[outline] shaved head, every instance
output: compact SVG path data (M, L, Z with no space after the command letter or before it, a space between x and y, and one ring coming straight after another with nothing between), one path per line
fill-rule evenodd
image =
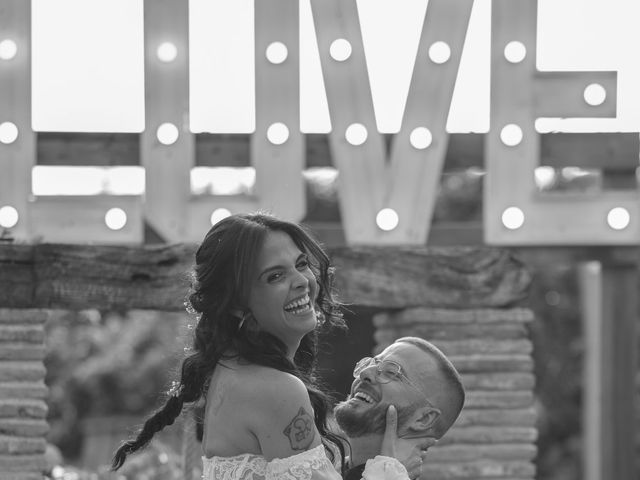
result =
M437 437L444 435L455 421L463 407L465 399L465 391L459 374L449 359L433 344L419 337L403 337L396 340L394 344L405 343L416 347L429 356L432 361L415 365L416 381L417 386L421 388L438 409L443 413L439 418L434 428Z

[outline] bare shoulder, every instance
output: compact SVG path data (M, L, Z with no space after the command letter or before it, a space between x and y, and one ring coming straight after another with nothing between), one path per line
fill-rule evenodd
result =
M273 458L286 457L315 445L316 432L311 405L304 383L296 376L270 368L229 361L220 365L213 374L207 395L205 415L205 431L203 447L207 456L219 455L228 456L246 452L260 454Z
M284 389L291 393L295 392L307 396L306 388L302 380L292 374L267 367L253 365L250 369L246 369L246 374L254 378L254 385L259 387L263 392L278 396L282 394Z
M291 374L266 367L257 367L243 372L253 380L242 387L252 399L249 419L252 432L258 439L264 455L269 459L287 457L312 448L320 444L320 437L314 424L314 414L306 387L302 380Z

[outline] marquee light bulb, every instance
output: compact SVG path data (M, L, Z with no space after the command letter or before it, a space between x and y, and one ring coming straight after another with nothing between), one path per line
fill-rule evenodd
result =
M156 53L159 60L165 63L169 63L174 61L177 57L178 52L177 48L174 43L168 42L162 42L158 47Z
M516 207L510 207L505 209L502 215L501 219L503 224L507 229L512 230L520 229L523 225L525 220L524 212L520 208Z
M272 42L267 48L265 52L266 58L273 64L281 64L287 59L288 55L288 50L286 46L281 42Z
M615 207L610 210L607 215L607 222L609 227L615 230L622 230L628 227L631 219L629 211L625 208L621 207Z
M17 44L11 39L5 39L0 42L0 60L11 60L16 56L17 52Z
M120 208L110 208L106 213L104 219L105 223L109 229L114 231L121 230L126 225L127 221L127 215L125 211Z
M218 208L213 211L211 215L210 220L212 226L216 224L223 219L231 215L231 213L228 209L224 208Z
M170 123L163 123L158 127L156 135L159 142L164 145L171 145L175 143L179 137L179 133L178 129L174 124Z
M389 231L393 230L398 226L399 222L399 217L396 211L390 208L382 208L376 216L376 223L379 228L384 231Z
M18 223L19 219L19 214L17 210L12 206L7 205L0 208L0 227L5 228L12 228Z

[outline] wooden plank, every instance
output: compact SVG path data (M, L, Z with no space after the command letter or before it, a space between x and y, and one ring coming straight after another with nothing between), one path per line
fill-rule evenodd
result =
M640 136L636 133L550 133L540 135L540 164L559 168L567 166L576 166L584 168L605 168L609 170L626 170L638 167L638 153L640 149Z
M463 445L437 445L429 449L426 459L427 462L463 462L467 461L488 459L499 460L534 460L537 453L537 449L535 445L529 444L507 444L475 445L471 446L462 444Z
M19 437L8 435L0 435L0 454L15 454L13 455L40 453L44 453L46 448L46 442L45 438L39 438Z
M540 165L556 167L572 166L626 171L638 167L638 153L640 149L640 138L637 133L627 132L603 133L550 133L540 134ZM140 165L139 135L127 133L98 133L37 132L37 165L80 165L95 166ZM200 133L195 135L196 143L196 166L219 166L244 167L250 166L249 134L216 134ZM445 172L475 167L484 169L483 147L485 134L453 133L449 137L444 167ZM305 134L305 168L334 166L326 134Z
M401 325L396 327L391 324L377 327L374 338L378 343L391 343L400 336L412 335L424 338L431 341L442 340L455 340L477 338L504 340L526 338L528 335L526 326L522 324L511 325L506 324L466 325L426 324L419 324Z
M138 308L176 311L183 309L183 300L188 288L186 274L192 266L195 245L148 246L144 247L39 244L35 245L0 245L0 285L7 285L15 281L14 272L22 272L22 288L11 290L0 289L0 306L15 308L84 308L88 305L98 308ZM511 304L526 294L531 278L521 263L505 251L481 248L433 249L422 247L398 248L341 248L328 250L337 267L336 286L344 302L383 308L398 308L409 305L427 305L439 307L456 307L462 304L478 307L499 307Z
M637 246L620 246L610 247L588 246L587 247L575 246L571 247L545 246L543 247L514 247L508 249L512 254L526 265L535 270L537 268L545 268L550 265L565 265L570 266L576 263L595 260L616 265L640 265L639 258L640 251Z
M603 72L572 72L537 72L534 79L534 116L539 117L616 117L617 81L617 71ZM606 97L600 105L591 105L586 102L584 96L585 89L592 84L600 85L606 91Z
M497 236L486 237L487 244L509 245L637 245L640 239L640 193L636 190L613 190L590 194L575 194L565 193L537 195L534 193L526 198L522 197L518 200L511 198L512 202L503 203L502 207L517 206L521 208L525 216L525 222L521 228L509 230L503 226L498 218L499 225L492 227L495 235L500 230ZM630 222L626 228L619 230L611 228L607 223L608 214L613 208L624 207L629 214ZM502 215L491 209L484 216L489 216Z
M465 407L482 409L487 408L514 409L526 408L533 405L534 395L532 390L516 391L489 391L467 390L465 400Z
M602 479L617 478L633 478L636 474L636 421L635 401L637 397L636 384L636 377L638 370L638 339L637 334L638 308L638 264L624 265L614 265L602 263L602 300L601 375L602 396L600 405L601 425L600 430L602 451Z
M388 189L384 196L384 207L393 209L399 216L398 226L384 235L384 244L424 244L428 238L449 139L446 125L473 4L473 0L431 0L428 4L420 38L400 131L393 139L391 147ZM437 63L430 58L430 49L449 48L449 58L442 63ZM420 131L430 134L429 145L412 143L411 136Z
M299 14L299 2L295 0L273 0L269 2L255 2L254 7L255 24L256 128L250 139L250 149L251 165L256 169L256 181L253 192L258 204L250 210L258 208L272 212L283 218L294 221L302 220L306 212L305 187L302 172L304 165L304 137L300 131L300 96ZM287 137L269 139L269 132L277 133L276 126L285 131ZM269 59L268 54L274 54L273 61ZM286 50L286 58L282 59Z
M49 197L41 196L36 198L31 205L33 223L31 235L33 239L43 238L50 242L58 242L70 244L85 244L91 242L114 245L123 244L142 243L144 236L144 231L142 199L136 196L124 196L96 195L94 196L57 196ZM118 208L126 214L126 223L122 228L115 230L108 227L105 220L106 214L113 208Z
M485 180L483 204L484 212L483 216L485 241L490 244L502 242L513 232L504 227L501 220L502 212L509 207L521 207L526 203L522 197L527 197L535 191L533 172L539 161L539 142L534 126L533 103L533 80L536 70L536 44L537 0L527 0L515 2L508 0L494 0L492 4L490 114L491 130L485 140L485 154L487 173ZM512 62L506 58L504 50L513 40L519 42L524 50L525 56L518 62ZM501 138L502 129L508 126L519 129L521 139L512 145L505 144Z
M528 407L519 409L480 409L464 408L455 423L456 428L470 427L495 426L501 425L506 426L535 427L538 415L534 405Z
M533 374L529 373L468 373L462 376L462 380L465 388L470 389L493 390L523 390L527 389L532 390L535 385L535 378Z
M348 244L373 242L381 235L375 223L375 216L385 206L381 194L386 188L386 151L384 139L377 129L359 19L355 0L311 0L311 4L332 128L329 138L333 161L341 176L339 191L343 221ZM366 136L360 144L351 144L346 140L347 128L358 125L365 128ZM342 60L335 60L330 53L334 41L348 42L351 54Z
M500 250L464 248L431 248L427 250L409 247L386 248L382 247L332 249L334 262L341 273L336 282L337 289L345 299L358 298L361 305L378 306L389 308L404 308L414 306L436 306L456 308L462 305L469 308L507 305L513 299L525 296L531 280L529 273L525 269L517 267L512 258L504 255ZM491 283L491 276L499 283ZM431 283L437 279L436 284Z
M498 478L517 479L534 478L536 470L535 465L529 461L492 461L490 458L476 461L447 463L425 462L422 468L422 473L419 478L424 480L433 479L474 479L487 478L494 479Z
M453 356L450 359L460 373L475 372L532 372L534 365L533 359L530 355L524 354L506 354L504 355L475 355Z
M373 322L376 327L387 325L397 326L401 325L428 324L445 325L448 329L453 325L459 325L463 327L478 325L490 325L495 329L514 324L524 324L530 322L535 318L531 310L522 308L502 309L475 309L469 308L465 305L465 309L447 309L418 307L414 308L407 308L394 313L382 313L374 315Z
M145 167L146 176L145 187L145 217L154 230L167 241L182 241L185 236L185 221L190 193L190 170L195 163L195 139L189 128L189 67L188 44L188 2L177 2L173 0L144 0L145 80L145 130L140 136L141 165ZM177 128L178 137L173 144L162 144L157 137L158 128L168 123ZM162 61L157 54L158 48L166 42L173 44L178 55L171 61Z
M472 339L438 340L434 340L433 343L448 356L471 354L510 354L514 353L519 354L531 354L533 350L533 344L529 339L523 338L511 340L481 339Z
M605 447L601 443L606 440L602 437L603 424L606 420L601 412L603 387L603 343L602 290L600 264L596 262L580 263L577 272L580 294L580 303L585 346L584 353L582 428L583 432L584 452L582 456L582 461L585 480L605 480L603 468L603 452Z
M55 165L102 166L135 166L140 165L140 141L139 134L131 133L97 133L41 132L37 132L37 164L51 166Z
M196 141L196 166L214 167L218 166L247 167L251 165L250 158L250 134L221 134L199 133L195 135Z
M462 427L454 424L444 437L439 440L438 445L461 444L461 443L478 444L515 443L532 443L536 441L538 432L536 428L517 426L496 426Z
M2 465L3 479L12 480L8 478L9 474L20 472L19 475L26 475L31 472L38 472L39 478L42 478L42 471L46 470L47 466L47 460L44 454L18 455L13 455L0 455L0 465ZM16 479L21 479L25 477L16 477Z
M23 241L29 238L31 221L30 216L31 170L35 162L36 140L31 123L31 3L20 0L4 0L1 7L0 22L0 30L3 39L15 41L17 51L13 58L5 60L0 59L0 124L11 123L17 128L17 138L10 143L0 143L0 161L2 172L0 176L0 208L7 206L13 207L19 214L18 223L10 229L12 237Z
M0 400L0 418L23 418L46 419L48 408L45 400L23 399L8 399Z

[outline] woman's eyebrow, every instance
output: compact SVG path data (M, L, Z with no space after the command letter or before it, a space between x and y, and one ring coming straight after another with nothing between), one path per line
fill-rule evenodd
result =
M279 270L285 268L281 265L276 265L268 267L261 272L258 277L259 278L263 277L266 274L270 272L275 270Z
M287 268L283 265L279 264L271 266L270 266L264 269L258 276L258 278L260 278L265 274L270 272L271 271L276 270L283 269ZM297 256L295 262L293 263L297 263L301 258L308 258L308 256L306 253L302 252Z

